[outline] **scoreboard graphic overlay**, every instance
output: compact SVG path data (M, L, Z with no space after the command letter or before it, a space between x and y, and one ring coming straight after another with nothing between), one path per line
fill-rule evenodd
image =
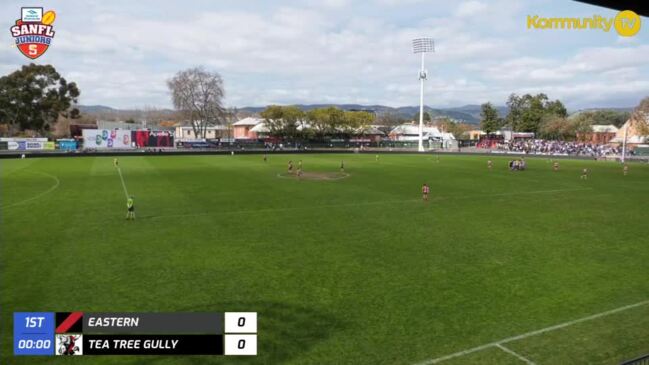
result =
M257 312L195 313L96 313L74 312L14 312L14 355L68 356L73 355L247 355L252 356L257 355Z

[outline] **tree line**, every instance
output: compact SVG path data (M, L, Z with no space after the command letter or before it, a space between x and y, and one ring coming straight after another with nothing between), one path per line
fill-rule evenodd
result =
M364 111L347 111L334 107L317 108L305 112L296 106L289 106L271 105L260 113L271 136L284 137L293 140L300 139L307 140L311 139L322 140L327 136L344 138L356 135L362 135L366 133L375 119L374 114Z
M39 65L32 63L0 78L0 125L8 135L15 135L17 131L32 130L47 134L54 125L81 118L80 112L76 106L81 93L76 83L67 81L50 65ZM525 132L532 132L541 138L554 139L574 139L578 134L590 132L592 124L612 124L619 127L633 114L639 118L639 113L649 113L649 97L643 99L633 113L611 110L601 110L581 112L569 117L566 108L560 100L550 100L546 94L541 93L536 95L526 94L522 95L512 94L507 99L508 114L502 118L491 103L481 104L481 129L489 134L504 128ZM333 107L319 108L304 112L296 106L270 105L261 114L272 136L281 136L291 139L321 139L327 136L347 137L364 133L373 123L387 126L381 130L387 133L392 126L411 121L398 116L389 114L377 115L362 111L346 111ZM180 118L188 121L197 136L205 136L207 126L231 124L236 120L238 110L222 106L226 91L220 73L208 71L199 66L179 72L167 82L173 104ZM471 126L451 121L447 118L437 118L435 123L440 130L460 136ZM426 111L422 119L430 123L432 118ZM648 127L641 125L642 131Z
M490 103L481 104L481 120L480 125L482 130L489 134L505 128L520 132L533 132L538 138L549 139L574 140L578 135L591 132L594 124L614 125L619 128L630 118L632 113L613 110L602 110L584 111L568 116L567 110L560 100L550 100L546 94L541 93L536 95L527 94L521 95L511 94L507 100L508 114L502 118L495 107ZM644 105L641 101L640 107L636 108L636 112ZM645 104L649 104L649 98L645 98Z

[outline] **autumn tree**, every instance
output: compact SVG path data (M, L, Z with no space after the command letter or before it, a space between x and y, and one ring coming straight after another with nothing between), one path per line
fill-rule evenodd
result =
M167 85L170 91L174 107L184 115L191 125L195 136L205 138L207 131L207 127L212 125L223 124L225 120L225 111L223 105L223 100L225 93L222 77L216 72L211 72L206 70L202 67L196 67L178 72L175 76L167 81Z
M637 107L633 110L632 117L636 122L637 130L639 134L644 135L649 135L649 97L644 97L641 101Z

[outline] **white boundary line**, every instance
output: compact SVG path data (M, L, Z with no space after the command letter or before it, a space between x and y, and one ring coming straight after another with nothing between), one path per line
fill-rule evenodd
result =
M500 344L497 344L496 346L505 352L512 355L516 357L522 361L529 365L536 365L534 362L517 353L510 349Z
M121 172L121 168L118 166L116 167L120 178L125 195L126 199L130 198L129 197L125 183Z
M0 206L0 209L4 209L24 204L39 198L48 194L57 189L60 185L60 180L55 176L47 173L36 171L25 170L23 171L35 174L40 174L54 180L55 184L45 191L38 194L32 197L10 204Z
M321 205L298 207L272 208L268 208L249 210L210 212L185 214L159 215L148 217L152 219L206 216L224 214L238 214L265 213L307 210L329 208L348 207L374 205L393 204L401 204L417 202L422 202L421 198L416 199L398 200L392 200L363 202ZM540 190L536 191L490 194L472 195L458 195L443 197L444 196L433 197L428 203L433 203L439 201L453 199L471 199L506 196L541 194L592 190L592 188L572 188L570 189Z
M510 337L475 347L440 357L427 360L416 364L419 365L426 365L439 363L447 360L483 350L492 347L497 347L502 344L519 340L552 331L599 318L645 305L649 304L649 300L644 301L624 306L578 319L562 323L541 329Z

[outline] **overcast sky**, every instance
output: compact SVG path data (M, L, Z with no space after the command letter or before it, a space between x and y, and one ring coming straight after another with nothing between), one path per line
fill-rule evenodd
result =
M165 81L179 70L199 65L220 73L225 81L227 106L261 106L273 103L346 103L379 104L394 106L417 105L419 100L418 70L420 59L411 51L411 38L430 36L436 39L436 53L427 56L426 104L435 108L492 102L501 106L509 93L545 93L566 103L569 109L610 106L635 106L643 96L649 95L649 21L643 17L643 26L636 36L623 39L613 30L527 30L527 14L551 17L614 17L617 11L564 0L509 0L427 1L411 0L193 1L147 1L42 1L45 10L53 9L57 14L53 44L37 63L54 65L67 79L78 83L82 93L80 104L99 104L122 108L150 106L172 107ZM9 27L20 17L20 6L41 6L38 1L4 1L0 2L0 43L0 74L4 75L29 62L14 46Z

